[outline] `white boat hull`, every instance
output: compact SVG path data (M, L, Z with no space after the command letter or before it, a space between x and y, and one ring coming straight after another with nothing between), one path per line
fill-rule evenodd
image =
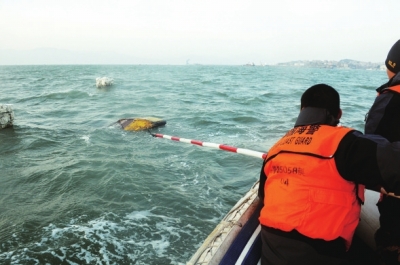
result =
M379 199L380 194L377 192L369 190L366 190L365 195L365 200L364 204L361 209L361 213L360 222L356 230L356 235L370 247L375 251L376 247L374 239L374 235L375 231L379 228L379 212L376 205Z

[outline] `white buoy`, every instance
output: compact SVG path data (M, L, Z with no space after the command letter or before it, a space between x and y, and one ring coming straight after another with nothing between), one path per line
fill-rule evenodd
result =
M5 105L0 104L0 129L2 129L13 126L14 117L14 113L12 109L12 105L8 104L3 104Z
M96 78L96 87L100 88L101 87L111 86L112 85L114 80L112 78L104 77L100 77Z

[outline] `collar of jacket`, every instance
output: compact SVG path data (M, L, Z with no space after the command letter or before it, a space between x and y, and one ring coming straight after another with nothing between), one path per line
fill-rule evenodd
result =
M333 117L329 112L329 111L323 108L310 107L306 107L301 110L295 123L295 127L298 126L313 125L320 124L336 126L337 125L339 121L338 120L333 118Z
M386 83L376 89L376 90L378 93L382 93L383 91L389 87L397 85L400 85L400 72L398 73L394 76Z

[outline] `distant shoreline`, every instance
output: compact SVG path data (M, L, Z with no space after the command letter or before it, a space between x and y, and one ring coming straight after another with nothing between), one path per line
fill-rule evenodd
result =
M349 59L344 59L339 61L327 60L304 60L294 61L282 63L277 63L276 66L284 66L305 67L309 67L320 68L333 69L337 68L348 69L355 69L378 70L386 70L386 66L383 64L367 62L358 61Z
M276 66L283 67L297 67L312 68L335 69L355 69L374 70L378 70L382 71L386 70L386 66L384 64L358 61L349 59L344 59L339 61L329 60L301 60L293 61L271 64L266 64L262 63L258 64L251 63L243 64L203 64L199 63L183 64L168 64L146 63L109 63L93 62L79 63L65 62L57 63L53 62L29 63L2 63L0 60L0 66L75 66L96 65L133 66L235 66L258 67L262 67L267 66L272 67Z

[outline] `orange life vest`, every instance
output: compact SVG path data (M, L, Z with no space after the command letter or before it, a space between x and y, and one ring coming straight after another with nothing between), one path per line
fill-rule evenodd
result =
M259 217L260 223L266 226L288 232L295 229L300 233L310 238L321 239L329 241L342 237L346 242L347 250L350 246L354 233L359 221L361 204L364 200L364 186L348 181L341 177L337 170L333 156L340 142L345 135L353 129L323 125L309 125L307 126L299 126L292 129L269 150L264 170L267 177L264 188L264 206Z

